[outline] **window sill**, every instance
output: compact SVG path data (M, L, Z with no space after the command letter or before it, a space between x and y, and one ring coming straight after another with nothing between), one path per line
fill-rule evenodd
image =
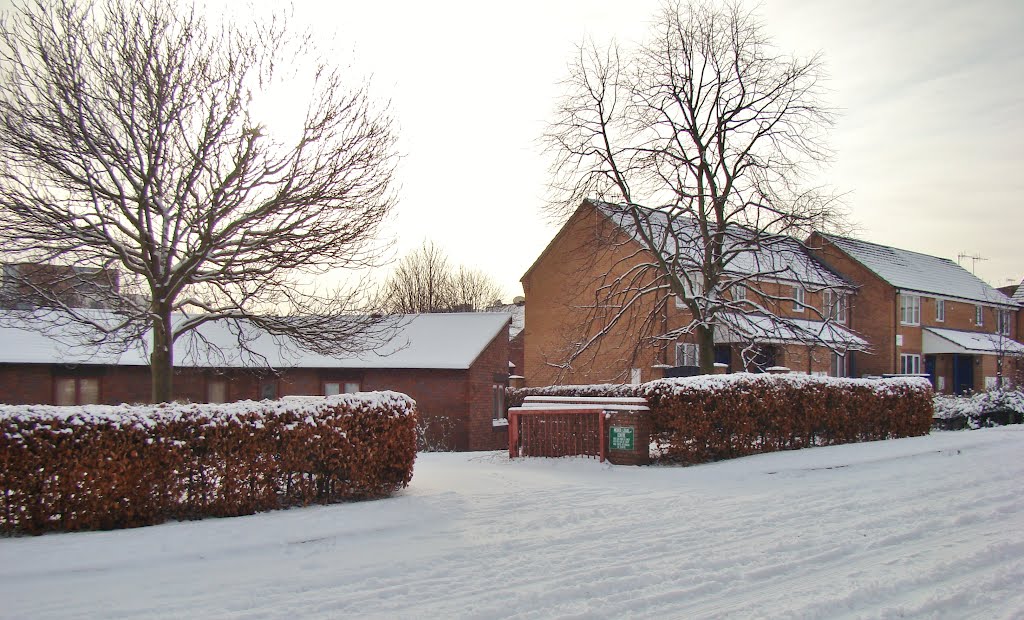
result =
M500 419L492 419L492 427L497 428L504 428L508 426L508 420L504 418Z

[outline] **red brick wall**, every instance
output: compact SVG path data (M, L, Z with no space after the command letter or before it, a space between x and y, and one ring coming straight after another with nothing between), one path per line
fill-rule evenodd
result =
M497 427L492 424L494 408L494 385L500 385L503 393L507 385L509 352L508 332L505 328L492 340L469 369L468 394L469 406L467 420L468 450L508 450L508 440L507 425Z
M867 374L876 375L897 372L899 357L894 343L898 320L895 289L861 264L814 232L807 243L809 249L818 259L858 287L856 294L851 298L849 312L849 326L868 341L871 347L871 353L855 352L851 358L854 365L853 374L860 376Z

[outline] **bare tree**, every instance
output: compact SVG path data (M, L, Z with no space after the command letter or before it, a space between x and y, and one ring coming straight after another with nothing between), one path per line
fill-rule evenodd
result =
M384 296L389 311L395 313L423 313L448 312L453 294L450 265L444 251L432 242L425 241L420 248L406 255L399 261L384 287Z
M460 266L457 272L453 274L453 284L454 290L453 307L474 311L481 311L489 307L500 303L503 294L503 290L492 277L480 270Z
M616 266L592 289L590 330L567 353L569 362L623 322L649 341L672 341L684 334L694 334L699 346L699 366L704 373L713 370L716 330L755 334L766 329L815 342L831 341L832 330L808 329L802 322L786 320L780 306L801 302L779 282L792 282L816 292L842 283L835 277L820 277L817 266L795 267L792 259L803 252L795 238L835 224L843 217L835 197L819 187L801 186L808 173L831 156L825 137L835 115L822 101L822 63L819 56L801 59L776 54L758 19L735 1L722 5L696 0L666 4L657 16L649 40L632 48L583 44L566 80L568 91L545 138L555 156L552 213L562 218L588 200L642 251L618 256ZM689 324L669 330L661 317L674 299L693 316ZM817 317L828 323L828 310L816 309ZM599 243L616 243L614 233Z
M455 270L450 264L444 251L431 241L425 241L420 248L408 254L401 259L384 285L382 295L389 310L394 313L429 313L467 311L481 311L502 297L502 289L491 277L481 271L460 266Z
M255 330L283 337L321 353L352 351L369 346L376 325L359 293L310 286L316 276L333 269L361 270L379 262L376 234L395 201L391 188L395 160L393 123L386 109L376 110L364 83L350 88L340 70L318 56L311 38L290 32L284 18L248 25L225 18L219 22L171 0L127 1L30 0L4 15L0 28L0 208L5 224L0 234L6 253L20 262L64 264L120 272L119 286L105 288L107 313L85 312L55 296L48 304L53 320L94 329L95 342L131 348L142 334L151 331L152 396L156 402L172 399L173 342L211 321L230 321L242 347ZM260 122L253 105L267 89L292 77L298 65L308 69L312 84L305 107L291 108L301 121L290 138Z

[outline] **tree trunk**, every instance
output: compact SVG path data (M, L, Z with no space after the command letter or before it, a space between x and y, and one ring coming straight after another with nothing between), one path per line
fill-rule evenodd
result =
M160 319L153 322L153 348L150 361L152 384L151 396L154 403L170 402L173 398L173 358L171 317L169 308L158 309Z
M701 374L714 374L715 352L714 329L703 325L699 325L696 330L697 338L699 346L699 365Z

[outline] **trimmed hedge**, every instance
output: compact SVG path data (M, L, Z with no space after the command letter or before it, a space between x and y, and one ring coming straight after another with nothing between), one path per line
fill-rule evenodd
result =
M404 394L382 392L328 397L290 397L279 401L243 402L219 405L191 404L60 407L46 406L0 406L0 531L9 534L123 528L156 524L167 520L241 515L298 505L383 497L410 483L416 451L414 401Z
M639 385L556 386L513 390L508 401L517 406L528 395L567 396L638 396L647 398L651 411L654 441L663 461L691 464L738 457L758 453L927 434L931 427L933 408L931 387L927 380L919 378L865 379L841 379L792 374L782 375L738 373L660 380Z

